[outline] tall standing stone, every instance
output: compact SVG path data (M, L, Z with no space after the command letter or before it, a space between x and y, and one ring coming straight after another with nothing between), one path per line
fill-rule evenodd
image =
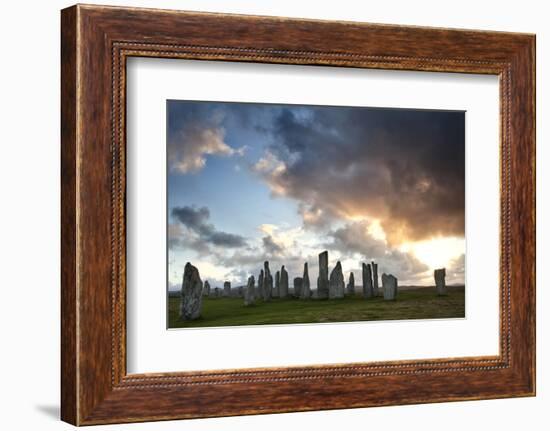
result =
M339 299L344 297L345 285L344 277L340 261L338 261L334 269L331 271L329 283L329 299Z
M325 251L319 254L319 275L317 281L317 298L322 299L327 299L329 296L329 290L328 267L328 251Z
M301 277L295 277L293 281L294 291L294 297L299 298L300 298L301 294L302 287L303 283L303 278Z
M180 320L194 320L199 318L201 314L202 300L202 294L203 284L200 278L198 269L188 262L185 266L184 271L181 293L180 314Z
M384 294L384 300L395 300L397 296L398 290L398 282L397 278L390 274L388 275L384 273L382 276L382 283Z
M272 293L272 297L277 298L280 296L280 271L276 271L275 276L275 284Z
M207 297L211 294L210 293L211 288L209 283L206 279L204 282L204 283L202 295L205 297Z
M377 297L379 294L379 289L378 270L378 264L376 264L373 260L371 263L372 268L373 284L373 296Z
M443 296L443 295L447 295L447 289L445 281L446 273L446 269L444 268L440 268L442 269L438 269L434 270L434 277L436 285L438 295Z
M279 298L286 298L288 295L289 288L288 277L288 273L286 270L284 265L283 265L280 272Z
M273 277L270 272L269 266L269 262L265 260L264 264L264 268L263 289L263 297L264 301L270 301L271 299L273 287Z
M247 286L244 289L244 305L247 306L253 305L255 302L255 280L253 275L248 278Z
M262 268L258 277L258 291L256 296L259 298L263 299L264 295L264 290L263 286L264 282L264 272Z
M374 294L373 289L373 283L372 279L371 266L368 264L362 263L363 290L363 295L365 299L371 298Z
M302 285L300 294L300 298L303 299L308 299L311 297L311 293L310 282L308 272L308 264L306 261L304 264L304 268L302 280Z
M229 281L225 281L224 283L223 292L223 297L230 297L231 293L231 284Z
M349 279L346 291L346 295L349 296L354 296L355 294L355 286L354 273L352 272L350 272Z

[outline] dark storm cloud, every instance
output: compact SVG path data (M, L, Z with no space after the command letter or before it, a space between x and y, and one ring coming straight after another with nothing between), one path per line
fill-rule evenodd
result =
M218 246L225 247L241 247L246 245L246 241L245 238L239 235L218 231L213 231L207 235L207 240L211 243Z
M186 206L184 207L174 207L172 210L172 216L178 220L182 224L195 231L208 230L207 222L210 216L209 210L205 207L197 208Z
M256 165L274 192L298 199L305 225L324 225L333 218L357 216L369 216L379 218L391 244L406 240L420 240L439 235L464 235L465 147L464 112L332 107L287 108L283 109L273 123L272 133L274 140L263 163Z
M198 208L187 206L182 207L173 207L171 213L172 217L197 235L200 241L222 247L231 248L246 246L246 239L242 236L217 230L214 225L208 222L210 215L208 208L204 207Z

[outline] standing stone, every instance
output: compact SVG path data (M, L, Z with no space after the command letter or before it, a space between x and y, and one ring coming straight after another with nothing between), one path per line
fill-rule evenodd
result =
M279 296L281 298L286 298L288 295L289 288L288 281L288 273L283 265L281 269L280 275Z
M281 295L279 294L280 290L280 271L277 271L275 275L275 284L274 288L272 292L272 297L277 298Z
M372 279L371 266L368 264L362 263L363 290L363 295L365 299L367 299L373 297L374 292L373 291L373 283Z
M210 294L210 290L211 288L209 283L206 279L204 282L204 283L202 295L205 297L208 297Z
M264 272L262 268L258 277L258 289L256 296L261 299L263 299L264 295L263 282L264 284Z
M308 272L308 263L306 262L305 261L304 266L302 281L302 284L300 294L300 298L303 299L308 299L312 296L311 293L310 282Z
M202 300L202 294L203 284L200 278L199 272L197 268L193 266L188 262L185 266L184 271L181 293L180 316L180 320L194 320L199 318L201 314Z
M221 296L221 289L218 287L217 286L214 290L213 298L217 298Z
M317 299L327 299L329 296L329 290L328 267L328 251L325 251L319 254L319 275L317 281Z
M231 293L231 284L229 281L225 281L224 283L223 292L223 297L230 297Z
M352 272L350 272L349 279L346 291L346 295L350 296L354 296L355 294L355 286L354 273Z
M244 289L244 305L247 306L253 305L255 302L255 280L253 275L248 278L247 286Z
M293 281L294 291L294 297L299 298L300 298L302 289L303 281L302 277L295 277Z
M443 295L447 295L447 289L445 281L446 273L446 269L444 268L440 268L442 269L438 269L434 270L434 277L436 285L438 295L443 296Z
M269 262L265 260L264 264L264 268L263 289L263 297L264 301L270 301L271 299L273 287L273 277L270 272L269 266Z
M236 296L239 298L243 298L244 294L245 286L238 286L237 289Z
M340 261L338 261L334 269L331 271L329 283L329 299L339 299L344 297L345 285L344 276L342 271L342 267Z
M398 290L398 282L397 278L390 274L388 275L384 273L382 276L382 283L384 294L384 300L395 300L397 296Z
M374 263L372 260L371 264L372 268L373 284L373 296L376 297L379 295L378 270L378 264Z

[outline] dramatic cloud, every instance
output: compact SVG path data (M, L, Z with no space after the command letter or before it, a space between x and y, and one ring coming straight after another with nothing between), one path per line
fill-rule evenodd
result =
M239 235L216 230L213 224L209 223L210 213L207 207L196 208L188 206L182 207L173 207L171 213L172 217L190 230L198 235L200 241L222 247L232 248L237 247L242 247L246 246L246 239Z
M464 246L465 148L464 112L232 103L168 101L168 200L171 216L168 232L169 255L178 262L172 266L179 273L169 278L178 282L183 266L188 259L199 266L203 277L221 283L225 279L244 284L250 274L257 276L264 260L269 260L273 273L285 264L291 280L302 273L304 262L308 262L313 286L318 272L318 253L329 250L329 265L331 270L339 259L347 276L353 270L357 284L361 283L361 262L377 261L380 272L393 273L404 284L433 284L433 269L445 262L448 283L464 281ZM220 230L212 223L209 208L222 208L232 232Z
M332 241L326 244L327 249L339 251L341 256L348 259L357 258L366 262L373 260L378 263L380 273L384 272L393 274L398 276L400 280L407 282L416 282L426 277L429 267L420 261L411 253L401 251L388 245L385 241L376 238L372 235L369 222L364 221L350 223L329 233Z
M206 165L206 155L231 156L236 154L242 156L245 150L244 146L235 150L225 142L225 130L223 126L224 115L222 111L213 109L205 104L199 104L189 105L182 109L180 104L175 103L169 108L168 133L168 160L170 170L183 174L198 172Z
M226 277L237 282L245 282L250 275L258 276L265 260L269 261L271 270L274 274L284 264L291 279L302 274L304 262L308 262L311 274L317 271L318 250L323 246L311 238L303 238L303 230L299 228L286 228L271 224L262 224L257 229L265 235L250 243L248 247L232 250L230 254L213 248L209 258L218 266L232 269L226 272ZM243 278L237 278L238 274L248 274Z
M278 244L274 241L272 236L269 235L262 238L263 245L266 252L271 255L279 255L283 253L284 249L280 244Z
M325 211L319 207L315 205L307 205L302 202L300 202L298 206L298 211L302 218L304 226L308 227L313 228L321 229L327 227L330 223L330 217L326 217Z
M184 207L174 207L172 210L172 216L185 226L195 231L201 232L202 231L211 231L211 226L206 225L210 215L209 209L205 207L197 208L186 206Z
M385 242L375 238L369 233L369 224L364 221L346 224L345 226L330 232L329 235L333 241L327 244L328 248L339 250L343 253L358 253L369 258L377 258L384 255L388 247Z
M464 235L464 116L463 112L394 110L362 108L342 108L310 107L310 115L298 115L291 109L283 109L274 122L272 130L274 142L255 166L255 170L261 173L275 194L294 198L298 200L305 225L323 225L336 218L349 218L366 215L380 220L390 243L397 243L406 240L419 240L437 236Z

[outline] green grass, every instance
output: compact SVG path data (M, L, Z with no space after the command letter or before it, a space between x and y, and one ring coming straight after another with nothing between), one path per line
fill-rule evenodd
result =
M362 321L443 318L461 318L465 316L464 287L451 287L447 296L437 296L434 289L426 288L400 291L396 301L384 301L382 297L365 300L359 295L349 298L333 300L322 300L274 299L270 302L257 302L252 306L244 307L242 298L203 298L202 317L193 321L179 321L179 297L169 297L169 328L211 327L247 325L303 323L316 323Z

